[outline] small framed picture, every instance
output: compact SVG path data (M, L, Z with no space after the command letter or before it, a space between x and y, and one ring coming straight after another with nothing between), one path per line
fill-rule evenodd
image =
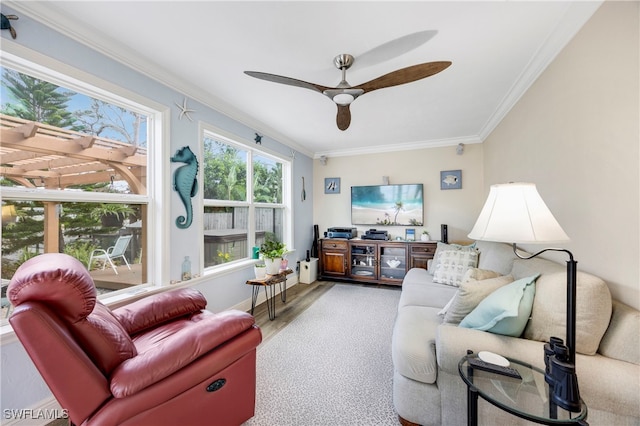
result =
M406 229L405 234L405 240L408 241L415 241L415 229Z
M462 188L462 181L461 170L451 170L447 171L440 171L440 178L441 190L460 189Z
M338 177L336 178L325 178L324 185L324 193L327 194L339 194L340 192L340 178Z

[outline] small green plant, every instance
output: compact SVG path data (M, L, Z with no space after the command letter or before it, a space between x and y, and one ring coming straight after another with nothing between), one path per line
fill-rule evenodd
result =
M263 254L263 258L272 259L282 258L286 251L286 247L284 243L277 241L274 236L268 235L265 240L265 241L260 247L259 253Z
M63 252L79 260L83 264L87 265L91 254L95 249L99 248L96 244L86 241L75 241L65 245Z

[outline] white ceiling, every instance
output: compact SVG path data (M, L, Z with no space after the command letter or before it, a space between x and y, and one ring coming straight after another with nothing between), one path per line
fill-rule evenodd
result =
M310 155L341 155L482 142L602 2L452 1L270 2L170 1L67 1L10 3L42 21L184 92L187 96L211 106L268 137L275 138ZM405 85L377 90L359 97L351 106L352 122L345 132L336 127L336 107L330 99L312 91L252 78L242 72L248 70L277 74L335 88L341 79L340 71L333 66L333 57L348 52L357 58L346 79L355 86L389 72L415 64L434 61L452 61L451 67L434 76ZM415 42L425 30L437 30L437 34L419 46Z

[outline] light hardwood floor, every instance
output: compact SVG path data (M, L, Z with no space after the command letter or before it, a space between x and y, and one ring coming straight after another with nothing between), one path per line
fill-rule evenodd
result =
M335 283L326 281L316 281L311 284L297 284L286 290L286 303L283 303L279 295L276 296L276 315L274 320L269 320L266 302L255 307L254 312L256 323L261 329L263 338L262 343L267 341L290 323L299 315L309 307L321 296L336 284Z

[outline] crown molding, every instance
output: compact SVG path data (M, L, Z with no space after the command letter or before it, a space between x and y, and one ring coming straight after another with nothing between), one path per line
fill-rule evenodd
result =
M335 157L354 156L366 154L375 154L392 152L416 150L442 147L455 146L461 143L466 145L469 144L478 144L483 142L478 136L469 136L463 137L436 140L411 142L405 143L391 144L382 146L335 150L316 152L313 158L317 159L322 156L331 157Z

